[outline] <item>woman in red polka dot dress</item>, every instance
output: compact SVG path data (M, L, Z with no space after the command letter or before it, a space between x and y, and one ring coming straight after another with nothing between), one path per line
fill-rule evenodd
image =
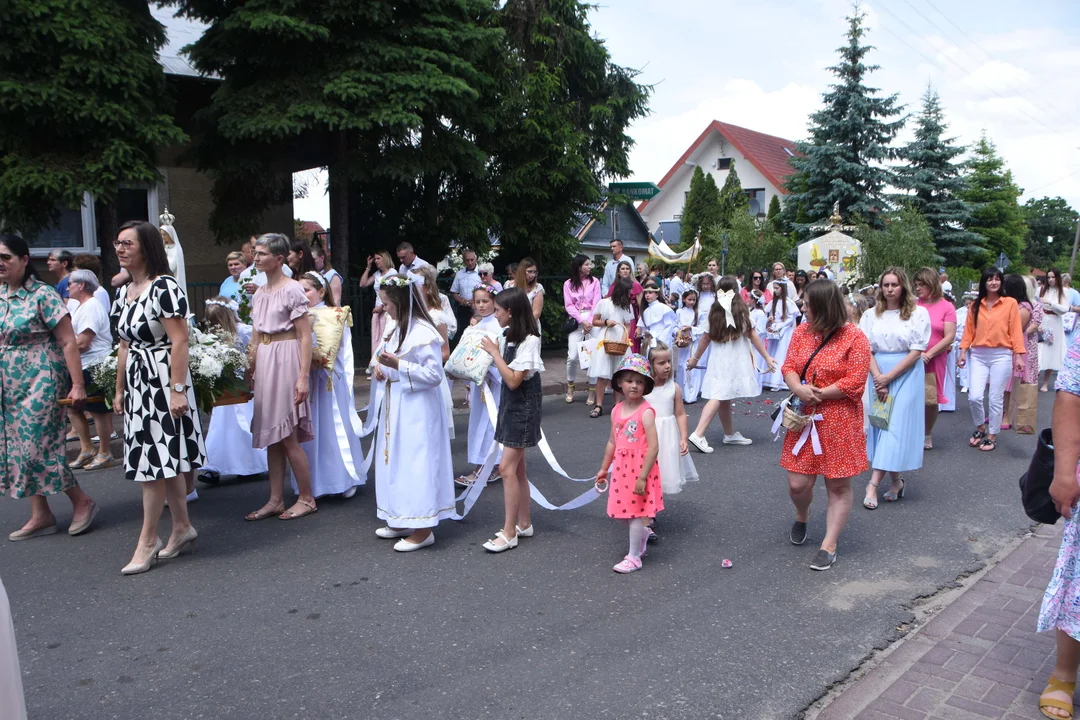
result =
M846 523L852 507L851 478L868 468L862 400L869 372L871 352L869 342L863 332L849 322L845 303L839 287L832 281L821 279L808 284L803 295L806 321L794 331L782 371L786 383L804 407L801 413L821 417L813 423L820 444L816 449L808 426L805 431L787 431L781 457L781 466L788 471L789 493L796 510L796 519L790 533L791 542L799 546L805 542L813 489L818 475L824 476L828 500L825 537L810 568L825 571L835 562L838 538Z
M647 524L664 508L659 468L656 462L659 450L655 422L655 411L643 397L653 390L654 382L648 362L639 354L625 356L612 376L612 387L626 398L612 410L612 431L607 444L601 468L596 477L598 490L610 484L607 511L611 518L629 520L629 554L613 568L615 572L625 574L641 569L641 557L644 553L648 536ZM607 475L614 460L614 469L609 484Z

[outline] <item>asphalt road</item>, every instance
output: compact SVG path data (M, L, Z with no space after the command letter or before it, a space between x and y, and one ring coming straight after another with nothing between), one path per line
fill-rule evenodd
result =
M626 529L605 516L602 501L573 512L534 511L536 535L511 552L492 557L479 547L501 525L502 497L497 485L490 487L465 522L441 524L434 548L400 555L376 535L373 482L351 500L323 499L318 514L300 521L245 523L242 516L265 501L265 483L230 481L205 489L191 516L200 533L198 553L163 562L146 575L121 577L139 532L141 508L138 489L116 470L80 475L103 509L94 531L80 538L57 535L21 543L0 543L0 573L11 597L31 719L400 718L783 718L795 716L874 650L888 645L914 616L908 607L984 564L1005 542L1031 528L1020 507L1016 483L1034 447L1034 438L1005 433L993 454L968 449L969 417L964 396L958 413L943 415L924 470L910 474L906 499L871 512L856 505L833 570L813 573L808 567L824 531L824 489L818 486L807 545L792 547L786 538L793 514L763 404L739 405L737 427L755 442L751 447L722 446L718 423L707 434L718 452L694 456L702 481L667 499L658 544L651 546L642 571L622 577L610 569L626 553ZM544 425L558 457L572 476L591 475L599 464L610 421L588 419L583 405L546 400ZM555 502L567 501L583 488L559 478L530 450L529 476ZM0 526L6 533L24 522L25 503L0 502ZM61 498L52 502L63 529L70 517L70 504ZM1041 420L1048 425L1051 397L1042 394ZM464 438L467 415L458 413L458 438ZM464 441L453 444L463 470ZM855 484L860 501L865 477Z

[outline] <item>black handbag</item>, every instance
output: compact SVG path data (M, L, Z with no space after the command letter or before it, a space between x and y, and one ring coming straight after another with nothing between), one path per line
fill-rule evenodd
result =
M568 334L573 332L579 327L581 323L572 317L569 317L563 324L561 327L562 332Z
M1020 477L1019 483L1024 511L1030 519L1043 524L1055 524L1060 517L1049 491L1054 475L1054 449L1051 429L1047 428L1039 434L1036 450L1026 473Z

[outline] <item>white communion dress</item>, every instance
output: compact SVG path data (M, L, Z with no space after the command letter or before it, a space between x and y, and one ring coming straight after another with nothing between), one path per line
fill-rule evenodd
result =
M680 454L680 434L677 420L674 414L675 397L678 387L674 379L670 378L664 385L657 385L652 392L643 398L653 407L656 414L656 427L659 449L657 457L663 495L679 493L686 483L700 480L696 468L689 454L684 455Z

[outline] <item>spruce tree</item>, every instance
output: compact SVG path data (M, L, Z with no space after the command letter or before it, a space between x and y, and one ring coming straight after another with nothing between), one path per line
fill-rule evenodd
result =
M922 107L915 119L914 139L898 152L899 157L907 163L896 168L896 186L912 193L903 197L913 208L921 213L929 226L937 251L944 259L946 265L958 267L970 266L983 256L983 237L966 229L972 220L971 207L959 197L967 187L959 166L952 161L964 152L966 148L954 144L955 138L943 137L947 128L937 92L928 87L922 98Z
M847 44L838 49L840 62L829 69L838 79L823 96L824 107L812 115L808 141L796 143L800 155L789 160L796 171L788 180L787 187L791 192L785 205L791 223L799 233L807 233L807 224L794 222L800 215L818 221L829 217L836 202L845 217L861 217L875 227L881 224L879 216L888 209L884 191L893 181L893 173L882 164L895 157L890 143L904 124L904 118L894 119L901 114L903 107L897 103L897 95L879 96L879 89L866 86L867 77L879 66L865 64L865 58L873 46L863 44L865 14L856 7L848 19Z
M983 252L975 261L985 265L995 263L1002 252L1013 265L1021 262L1024 240L1028 231L1023 211L1017 201L1023 191L1015 184L1011 171L1007 169L995 146L983 133L972 151L972 156L965 165L967 187L960 196L972 206L972 223L968 229L984 237Z
M0 223L4 228L33 234L56 223L62 208L79 208L87 191L106 206L116 195L120 183L155 183L160 179L158 151L182 144L187 139L171 118L165 74L156 57L166 38L163 26L153 17L143 0L97 0L88 3L65 0L9 0L0 4ZM107 267L115 258L109 236L101 249Z
M690 189L685 202L680 223L680 242L683 247L688 247L693 243L699 232L705 233L721 222L722 212L719 190L712 175L704 172L700 166L696 166L691 179Z
M733 160L723 186L719 191L720 203L720 215L719 222L724 227L729 227L736 216L749 213L749 199L743 189Z
M781 204L779 199L779 195L773 195L769 203L766 219L766 223L773 231L779 231L781 226Z

